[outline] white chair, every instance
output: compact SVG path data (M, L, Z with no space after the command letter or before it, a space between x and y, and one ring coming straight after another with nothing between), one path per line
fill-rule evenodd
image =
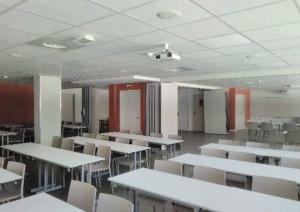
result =
M300 146L292 145L283 145L282 147L282 151L283 150L293 151L300 152Z
M292 168L300 169L300 159L286 158L281 158L280 162L280 166Z
M143 207L148 208L146 207L151 207L153 211L158 211L158 209L161 209L162 211L166 211L167 204L168 202L162 199L145 194L141 193L137 194L138 211L143 211ZM182 175L182 164L175 162L171 161L155 160L154 165L154 170L155 170L172 174L177 175Z
M220 139L219 139L218 143L220 144L229 145L240 145L239 141L228 140Z
M83 133L83 135L81 136L88 138L94 138L94 134L90 133Z
M61 148L62 138L59 136L54 136L53 135L52 140L51 146L57 148Z
M121 129L120 132L123 133L130 133L130 130L128 129Z
M84 144L83 153L84 154L90 155L94 156L95 154L96 147L94 143L91 143L87 142Z
M3 157L0 157L0 168L4 168L5 159L7 158Z
M90 184L72 180L70 186L68 195L67 202L74 206L79 208L87 212L94 212L95 210L96 192L97 192L96 188L92 185Z
M101 157L105 159L104 161L100 161L99 163L95 163L91 165L91 173L94 174L95 179L96 183L97 186L101 185L101 178L104 174L108 174L110 178L111 176L111 148L107 146L98 146L97 152L96 156Z
M257 176L253 176L252 185L252 190L256 192L272 195L293 200L298 200L298 192L297 183L292 181L285 180L267 177Z
M130 140L129 142L129 139L123 138L115 138L115 142L119 143L128 144L129 144Z
M116 160L116 164L117 174L119 174L120 166L123 166L128 167L129 171L133 170L135 163L134 164L134 159L131 157L127 157L129 158L123 158ZM141 159L141 164L145 164L147 168L148 166L149 168L148 159L148 155L147 151L140 153L142 154ZM134 140L132 142L133 145L143 146L148 147L148 142L144 141ZM138 156L137 159L138 161Z
M173 156L181 155L182 153L182 147L183 143L177 143L175 146L175 155ZM168 137L169 139L182 140L183 140L183 137L181 135L177 135L169 134Z
M263 148L267 149L270 148L270 144L268 143L254 142L246 142L246 146L248 147Z
M12 172L22 177L23 178L19 181L8 183L4 184L0 192L0 203L6 202L24 197L24 183L25 171L26 167L25 164L17 162L11 161L10 160L7 164L7 170Z
M222 158L226 158L226 151L222 150L215 149L205 148L201 148L201 155L209 156L214 157Z
M113 195L101 193L99 196L96 212L133 212L134 208L134 206L132 203L125 199Z
M74 140L70 138L63 138L61 145L61 149L72 151L74 150Z
M136 131L132 130L134 131L130 130L130 134L141 135L143 134L142 131L138 130L140 131Z
M275 132L273 126L273 124L268 122L263 122L260 124L261 140L263 141L265 137L271 136L271 142L274 142L274 138Z
M246 123L247 133L248 134L247 139L250 140L257 140L259 136L259 125L261 125L257 122L250 122L250 121Z
M194 169L193 174L193 178L213 183L222 185L226 185L226 175L225 171L213 168L206 167L200 166L195 166Z
M228 159L235 160L243 161L247 162L251 162L255 163L256 161L256 155L250 153L236 152L230 151L228 155Z
M96 139L108 141L109 139L109 137L104 135L98 134L96 137Z

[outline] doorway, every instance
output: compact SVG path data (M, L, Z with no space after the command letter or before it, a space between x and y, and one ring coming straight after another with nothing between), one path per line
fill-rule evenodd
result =
M243 95L236 95L236 102L235 119L235 129L238 130L245 129L245 96Z
M133 132L137 132L141 130L141 110L140 106L141 98L140 90L123 90L121 91L120 92L120 130L129 130Z

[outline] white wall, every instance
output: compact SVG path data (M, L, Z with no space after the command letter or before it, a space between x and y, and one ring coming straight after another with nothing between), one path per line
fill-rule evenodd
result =
M50 144L53 136L61 136L61 78L54 76L34 76L34 109L35 131L35 142L43 144Z
M289 121L291 117L300 117L300 90L294 90L289 92L287 96L274 91L252 90L251 95L251 107L252 111L251 118L253 120L258 120L263 121L261 120Z
M195 130L193 124L193 119L194 113L193 115L194 110L193 99L194 95L200 95L204 94L198 89L191 88L187 88L179 87L178 90L178 104L179 118L179 128L180 130L191 131Z
M167 135L172 134L177 135L178 133L178 86L174 84L170 83L161 83L161 133L165 136L169 136Z
M73 99L70 103L70 96L75 95L75 122L80 123L82 122L82 113L81 115L82 107L82 88L73 88L71 89L63 89L62 92L62 120L65 121L69 121L69 120L66 119L71 119L70 121L74 121L73 120ZM71 113L71 117L69 117L70 115Z
M109 115L109 94L108 89L101 89L93 88L92 91L92 127L91 132L97 134L99 131L99 120L102 119L108 119Z
M225 91L223 90L213 90L211 91L204 91L204 113L205 129L205 133L220 134L225 134L227 133L226 124L226 114L225 110L226 102L226 98Z

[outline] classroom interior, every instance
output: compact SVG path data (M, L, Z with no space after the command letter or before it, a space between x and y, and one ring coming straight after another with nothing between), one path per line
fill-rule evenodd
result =
M0 212L84 212L202 212L206 211L233 212L300 212L300 206L300 0L72 0L0 0Z

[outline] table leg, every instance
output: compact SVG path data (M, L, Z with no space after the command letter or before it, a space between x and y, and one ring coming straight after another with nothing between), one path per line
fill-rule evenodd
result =
M1 137L1 146L5 145L4 144L4 139L2 135ZM4 149L2 149L2 151L1 156L4 157Z
M137 169L137 163L136 156L136 152L134 152L134 169Z
M48 163L44 163L44 191L47 192L48 188Z
M41 174L42 170L42 166L41 161L38 161L38 187L41 187L42 185L42 178Z
M138 212L137 205L136 196L136 192L137 191L133 190L133 200L134 208L134 212Z
M139 154L139 168L141 168L141 157L142 151L140 151Z
M84 165L82 165L81 168L81 181L84 182Z
M87 182L91 184L92 184L92 181L91 176L92 178L91 173L91 164L92 163L88 164L88 177Z

